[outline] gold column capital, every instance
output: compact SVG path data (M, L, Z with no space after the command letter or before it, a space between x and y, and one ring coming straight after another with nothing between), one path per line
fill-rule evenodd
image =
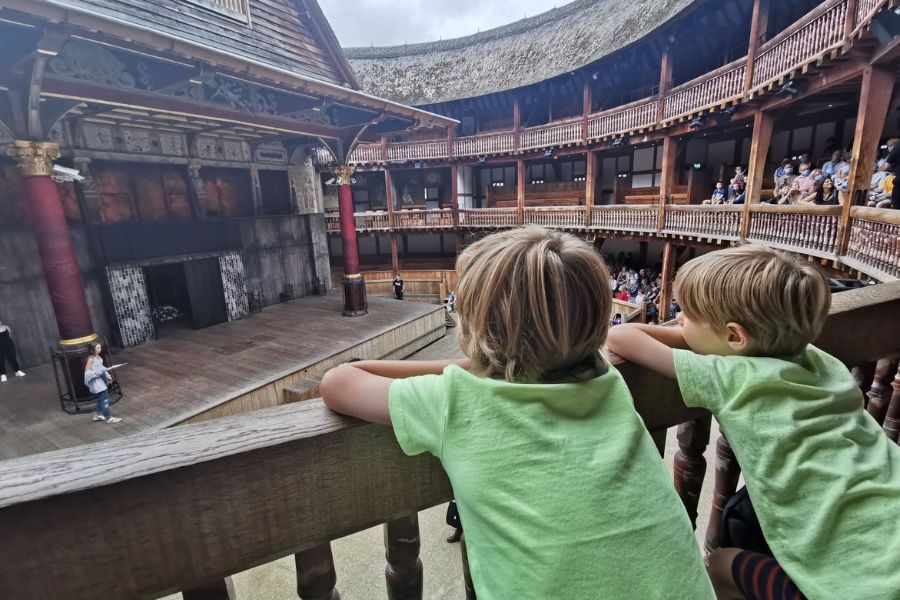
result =
M59 145L56 143L16 140L7 148L7 154L18 162L26 177L35 176L51 176L53 163L60 155Z
M331 172L336 176L338 185L347 185L351 184L351 179L354 172L355 168L351 166L337 166L331 168Z

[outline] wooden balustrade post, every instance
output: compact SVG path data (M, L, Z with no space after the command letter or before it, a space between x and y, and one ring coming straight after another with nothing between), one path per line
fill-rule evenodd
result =
M459 201L458 184L459 186L458 177L458 165L451 165L451 204L453 224L454 228L459 226Z
M385 574L387 589L388 600L413 600L422 598L423 586L423 566L419 557L420 547L420 538L417 514L413 514L389 521L383 525L387 564Z
M660 76L658 94L658 110L656 118L656 123L662 123L665 119L665 99L666 89L672 78L672 51L670 47L666 47L663 51L661 57Z
M850 236L850 212L855 198L860 191L867 190L871 184L871 175L874 170L878 152L878 142L884 129L895 81L893 72L883 68L869 66L863 72L862 86L852 150L848 189L842 208L838 231L836 255L846 254Z
M235 600L236 596L231 576L223 579L203 585L194 587L190 589L181 591L183 600Z
M513 103L513 149L517 152L520 148L521 113L519 98L514 96Z
M384 171L384 176L386 192L386 202L388 215L389 225L392 230L395 227L394 218L394 199L392 177L390 172L386 167Z
M867 412L881 425L884 423L888 409L892 399L892 394L894 377L897 371L897 361L885 358L877 361L874 377L870 388L866 395L868 400L866 407Z
M455 156L455 145L456 131L454 127L448 127L447 134L447 143L448 147L447 154L448 158L453 159Z
M660 323L668 321L670 317L669 312L669 307L672 296L672 287L674 276L676 257L676 249L673 243L666 241L663 251L663 255L659 303L658 318Z
M761 37L766 33L768 27L769 17L769 0L754 0L747 60L743 85L743 95L748 96L752 86L754 72L754 63L759 51Z
M750 232L751 214L751 206L759 202L765 173L765 167L774 127L774 116L770 113L759 111L754 114L754 120L749 163L748 186L745 192L745 201L742 212L740 234L741 238L747 238Z
M849 44L852 33L855 28L858 9L858 0L848 0L847 5L847 12L843 37L845 44Z
M525 165L524 160L518 158L517 163L517 222L520 226L524 224L525 189Z
M583 97L582 128L581 137L583 143L587 143L589 135L589 118L592 106L592 93L591 86L587 78L583 84Z
M389 150L387 138L386 136L382 136L380 139L381 153L382 159L386 164L389 160Z
M666 136L663 141L662 160L659 203L659 212L657 226L657 231L662 231L665 227L665 220L666 206L668 201L671 197L676 175L676 163L677 141L671 136Z
M584 224L586 228L591 226L592 209L595 203L597 164L597 152L592 150L587 152L586 157L585 190L585 207Z
M891 384L892 390L892 394L883 425L883 428L887 436L893 441L900 444L900 364Z
M389 235L390 240L391 256L391 260L392 270L395 275L399 273L400 269L397 235L393 230Z
M696 530L697 510L707 465L703 454L710 442L711 414L699 419L679 425L677 431L677 437L679 449L674 457L674 481L675 487L685 507L692 525Z
M466 600L476 600L476 594L468 562L467 547L465 533L463 533L460 540L460 547L464 581L464 587Z
M728 500L736 492L740 474L740 466L732 449L724 434L720 434L716 447L716 461L715 482L712 506L704 547L707 554L718 548L720 544L720 525L721 515Z
M330 543L327 542L295 554L295 561L297 577L297 590L300 600L340 600L340 596L336 589L336 575Z

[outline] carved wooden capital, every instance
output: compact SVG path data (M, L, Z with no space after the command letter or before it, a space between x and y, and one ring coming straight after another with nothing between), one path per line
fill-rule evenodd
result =
M336 176L338 185L347 185L351 184L352 176L354 172L354 167L350 166L336 166L331 169L331 172Z
M50 176L52 172L53 161L60 157L59 145L55 143L16 140L8 149L7 154L17 160L26 177L35 176Z

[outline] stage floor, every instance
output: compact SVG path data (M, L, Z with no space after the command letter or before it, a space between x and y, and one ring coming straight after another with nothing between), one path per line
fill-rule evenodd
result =
M231 398L238 390L269 381L292 369L312 365L336 353L437 310L435 306L382 298L369 298L370 314L351 319L342 316L342 295L334 293L328 296L299 298L294 302L270 306L252 317L199 330L175 330L159 340L113 354L115 362L128 362L118 373L125 396L111 410L124 421L113 425L92 421L91 414L68 415L61 410L51 365L32 367L24 378L13 378L0 385L0 460L120 437L136 432L161 428L216 402Z

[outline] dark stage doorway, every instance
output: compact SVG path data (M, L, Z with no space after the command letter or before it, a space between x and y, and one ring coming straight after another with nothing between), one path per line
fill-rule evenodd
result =
M194 260L183 263L194 328L198 329L227 321L227 310L225 302L223 285L218 257Z
M144 267L148 296L157 337L176 329L197 329L227 321L227 314L218 258L212 258Z

